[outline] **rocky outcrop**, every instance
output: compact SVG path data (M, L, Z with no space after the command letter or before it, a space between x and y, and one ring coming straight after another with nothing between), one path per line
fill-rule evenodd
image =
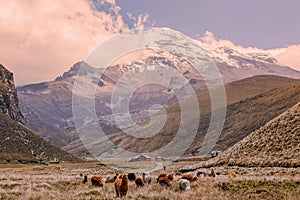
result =
M13 73L7 70L4 66L0 64L0 163L4 163L19 162L23 163L30 162L36 163L41 161L46 162L54 158L59 158L60 160L72 162L77 162L81 161L81 160L70 154L58 148L49 142L44 140L43 138L37 135L23 125L24 118L19 108L19 103L16 89L14 83Z
M14 83L13 73L7 70L4 66L0 64L0 112L8 116L15 121L23 123L24 118L19 108L19 103L16 89Z

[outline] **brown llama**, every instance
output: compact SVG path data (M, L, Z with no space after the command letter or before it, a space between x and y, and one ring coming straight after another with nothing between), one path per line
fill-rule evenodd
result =
M127 194L128 190L128 175L126 174L122 174L119 176L120 177L116 179L115 184L115 189L117 197L121 197L121 198Z
M145 186L145 184L142 178L136 178L135 183L137 187L141 187Z
M91 179L92 185L97 186L98 186L102 187L104 184L104 183L103 179L99 176L93 176Z

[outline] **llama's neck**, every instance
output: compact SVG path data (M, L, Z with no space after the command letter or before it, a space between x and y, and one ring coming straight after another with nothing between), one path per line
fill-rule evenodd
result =
M122 185L127 185L128 184L128 180L126 179L122 179Z

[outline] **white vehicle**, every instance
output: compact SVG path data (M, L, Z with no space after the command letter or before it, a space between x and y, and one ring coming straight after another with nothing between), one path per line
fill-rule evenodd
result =
M210 156L211 154L211 158L213 158L218 156L223 152L221 151L211 151Z

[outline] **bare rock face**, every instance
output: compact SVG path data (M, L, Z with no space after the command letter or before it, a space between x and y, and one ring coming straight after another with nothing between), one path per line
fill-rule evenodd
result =
M23 123L24 118L19 108L19 103L16 89L14 83L13 73L7 70L4 66L0 64L0 112L8 116L15 121Z

